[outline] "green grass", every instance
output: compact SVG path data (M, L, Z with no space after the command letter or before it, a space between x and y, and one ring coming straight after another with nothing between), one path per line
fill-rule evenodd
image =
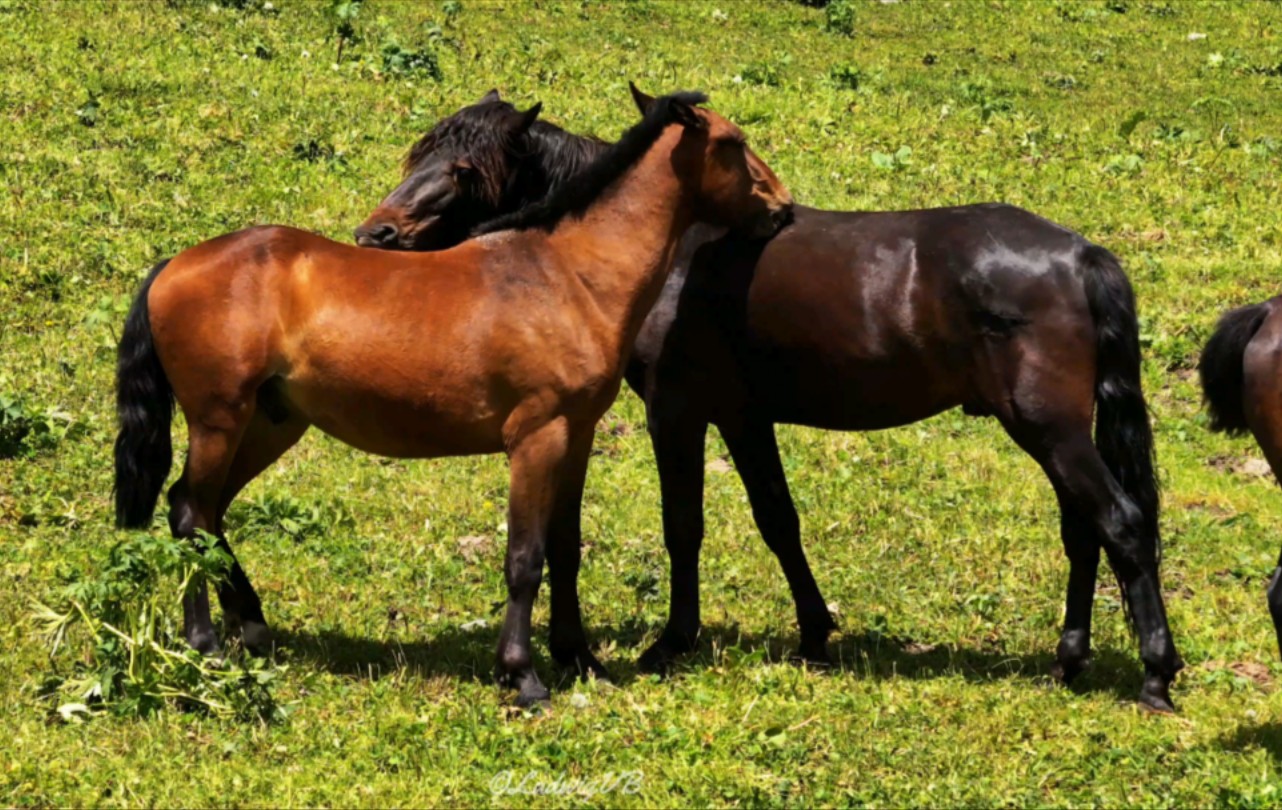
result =
M336 68L338 20L329 5L298 0L93 4L0 0L0 735L0 803L7 805L770 804L1277 804L1282 790L1282 676L1262 594L1279 545L1282 503L1272 480L1235 471L1260 454L1250 442L1207 433L1191 368L1220 311L1275 294L1282 271L1282 5L1122 0L1103 2L852 2L851 37L842 14L785 2L364 3ZM286 644L276 698L293 709L288 721L268 726L173 710L145 719L52 723L36 692L50 665L29 621L29 599L50 599L72 571L95 571L117 539L110 516L113 348L128 297L151 264L201 240L257 222L290 223L343 239L396 181L399 157L428 124L495 87L573 130L614 137L634 119L627 80L651 92L704 88L803 202L826 207L892 209L1005 199L1072 227L1120 255L1138 289L1166 502L1164 577L1174 637L1189 665L1175 686L1179 718L1151 718L1131 705L1141 674L1110 577L1102 576L1096 612L1096 666L1070 692L1048 680L1066 576L1051 488L994 423L950 414L878 435L778 428L810 558L841 625L835 672L811 672L781 661L796 637L786 582L759 537L719 440L710 441L703 581L707 632L701 650L667 682L637 675L634 659L661 627L667 596L656 477L639 401L624 393L600 434L585 505L584 611L616 687L559 682L549 712L515 714L489 677L501 586L506 477L501 457L413 463L372 459L315 433L249 489L233 515L232 539ZM490 782L504 772L591 777L639 771L636 795L491 798Z

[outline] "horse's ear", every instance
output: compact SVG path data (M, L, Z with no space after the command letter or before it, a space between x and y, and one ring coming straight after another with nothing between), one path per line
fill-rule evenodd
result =
M510 131L514 134L524 133L534 122L539 116L541 109L541 102L537 102L526 111L517 113L511 118L509 123Z
M654 98L639 90L635 84L630 81L629 87L634 102L643 116L648 113L654 102Z
M672 120L690 129L701 130L706 130L708 126L707 122L699 115L694 106L674 99L670 103L670 112Z
M496 102L500 101L500 95L497 89L491 89L482 97L478 104L482 104Z

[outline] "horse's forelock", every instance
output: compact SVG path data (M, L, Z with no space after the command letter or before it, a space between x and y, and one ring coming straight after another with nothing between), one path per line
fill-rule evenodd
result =
M403 176L408 177L432 154L441 150L448 150L459 156L465 156L477 173L482 194L491 204L498 205L507 179L505 175L507 168L506 156L517 148L508 130L500 125L505 117L516 111L508 102L489 102L465 108L438 123L412 146L403 163Z

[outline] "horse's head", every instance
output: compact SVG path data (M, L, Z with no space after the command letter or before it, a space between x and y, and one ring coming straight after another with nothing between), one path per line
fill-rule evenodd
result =
M481 101L441 120L415 144L405 160L403 180L354 232L356 243L362 246L406 250L444 249L463 241L474 226L503 212L515 169L514 163L520 153L519 145L542 107L538 104L523 112L499 98L497 91L490 91Z
M792 219L793 197L769 167L748 147L745 135L735 124L711 110L688 103L678 95L668 97L673 118L685 127L686 135L674 155L674 161L680 161L680 171L695 182L695 217L709 224L724 226L751 238L768 238ZM635 103L644 115L650 111L656 100L630 85ZM691 98L697 102L703 96L695 95Z

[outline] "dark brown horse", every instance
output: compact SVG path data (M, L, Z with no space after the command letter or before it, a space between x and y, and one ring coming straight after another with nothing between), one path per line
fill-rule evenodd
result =
M1223 315L1200 356L1199 369L1204 396L1211 418L1211 429L1232 434L1251 433L1261 448L1276 478L1282 481L1282 296L1264 302L1232 310ZM1267 600L1279 647L1282 654L1282 561L1281 557L1269 583Z
M890 213L831 212L797 206L794 223L767 243L729 237L692 249L690 234L681 249L694 259L677 265L640 334L626 375L631 386L643 396L661 479L665 540L671 559L671 609L666 629L641 659L644 666L658 670L694 645L699 629L698 558L702 537L703 445L708 424L718 426L747 489L756 522L783 567L796 603L803 657L824 661L826 637L835 628L801 548L799 520L788 490L772 426L780 422L840 430L871 430L904 425L960 405L967 414L995 417L1046 472L1061 506L1061 536L1070 564L1065 623L1057 651L1056 673L1067 683L1089 663L1092 606L1101 546L1106 551L1123 591L1147 673L1139 700L1153 709L1172 710L1169 685L1182 665L1170 635L1159 583L1159 501L1152 436L1141 388L1138 331L1132 287L1113 255L1061 226L1009 205L976 206ZM483 203L501 213L558 185L540 179L561 176L605 146L540 123L521 134L519 113L492 94L439 124L413 149L403 182L355 232L359 244L414 248L403 236L451 220L456 233L482 189L500 189ZM502 154L492 154L495 122L506 128ZM419 189L449 189L424 196Z
M238 492L298 441L311 425L359 449L386 456L419 458L505 452L511 467L506 616L498 646L499 677L518 689L521 705L548 697L531 664L530 619L546 556L552 575L551 651L558 662L601 673L583 634L577 591L581 497L595 424L617 396L630 348L670 269L679 238L693 222L712 223L767 237L786 219L792 200L771 172L746 146L739 128L712 112L694 107L704 96L688 92L648 101L642 121L557 193L485 227L486 235L444 252L412 254L360 249L287 227L254 228L204 242L159 265L143 285L125 325L118 370L117 519L122 526L147 527L170 464L170 419L175 398L186 416L190 443L182 476L169 493L172 532L188 538L200 529L221 536L224 513ZM262 645L268 633L258 598L238 565L218 591L228 623L240 626L246 644ZM217 649L206 590L196 590L184 603L185 636L197 650Z

